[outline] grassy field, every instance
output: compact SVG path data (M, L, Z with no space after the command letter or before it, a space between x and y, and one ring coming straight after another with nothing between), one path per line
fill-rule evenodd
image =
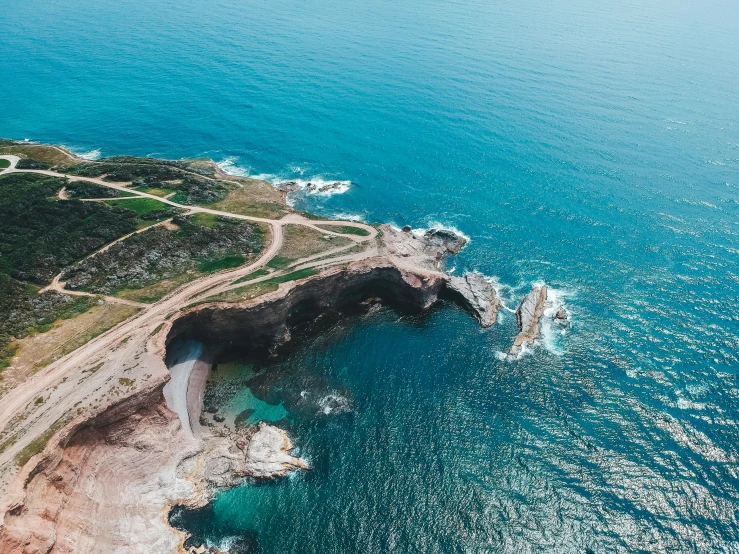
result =
M6 168L10 167L10 161L5 159L0 159L0 170L6 169Z
M275 256L265 265L273 269L282 269L288 266L296 260L292 258L287 258L279 256Z
M0 144L0 154L10 154L17 155L23 158L31 158L48 164L53 166L77 163L78 159L61 149L56 147L37 144L8 142Z
M31 335L18 341L13 368L4 375L4 380L22 381L24 377L49 364L91 340L137 312L137 308L121 304L107 303L100 305L93 301L90 309L80 314L67 314L67 317L58 319L51 324L48 331Z
M145 193L150 194L161 197L165 197L176 192L175 190L163 188L149 187L137 187L136 190Z
M343 237L323 235L321 232L311 228L299 225L287 225L284 229L284 236L282 248L280 249L279 256L283 258L294 260L318 254L327 250L352 244L351 240Z
M231 188L225 199L207 206L211 208L238 214L259 217L278 219L292 211L284 202L281 193L271 185L263 181L243 179L236 183L230 183Z
M369 236L370 232L365 229L346 225L317 225L317 227L330 231L337 233L346 235Z
M301 270L295 271L253 284L241 287L215 295L207 299L206 302L241 302L253 299L266 293L276 291L281 283L303 279L319 273L315 268L307 268Z
M205 213L200 212L190 216L192 221L198 225L210 228L214 227L218 221L218 216L213 214Z
M244 264L246 260L244 256L236 255L229 256L225 256L221 258L201 261L198 265L198 270L202 273L213 273L215 272L238 267Z
M264 269L259 269L233 282L233 284L243 283L249 281L268 275L270 272Z

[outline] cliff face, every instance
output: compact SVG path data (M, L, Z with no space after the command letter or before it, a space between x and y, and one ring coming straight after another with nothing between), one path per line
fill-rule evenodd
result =
M176 552L180 539L168 526L162 508L172 499L193 494L190 486L184 481L174 479L175 464L182 452L194 446L182 431L178 417L165 406L159 388L138 396L76 430L58 457L50 457L26 483L24 502L13 507L6 515L0 534L0 551L11 553L33 553L78 554L82 552L128 553L133 552Z
M289 340L291 327L301 322L310 320L324 313L345 308L371 298L376 299L401 309L420 310L428 308L437 300L446 283L443 274L428 272L410 272L399 268L386 259L356 262L345 269L334 268L312 278L306 283L290 283L279 290L244 304L206 304L193 308L174 321L168 337L168 343L175 339L193 339L206 343L217 343L227 347L232 344L248 344L255 348L272 346Z

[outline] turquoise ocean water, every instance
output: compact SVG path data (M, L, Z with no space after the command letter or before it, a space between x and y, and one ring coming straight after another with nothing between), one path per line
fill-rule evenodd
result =
M230 171L277 178L340 179L353 183L344 194L297 196L295 205L321 213L419 227L444 224L472 238L449 270L478 269L498 279L511 309L534 282L544 281L558 291L574 319L568 334L547 326L544 340L516 361L501 359L516 332L513 315L505 310L501 323L486 331L452 305L418 318L384 310L305 337L290 355L248 375L248 386L233 402L280 421L316 469L270 484L249 484L224 493L201 512L177 514L176 522L216 546L266 553L739 552L739 52L739 5L734 1L636 0L607 3L580 0L464 1L325 1L7 0L0 7L0 136L56 143L93 155L211 156Z

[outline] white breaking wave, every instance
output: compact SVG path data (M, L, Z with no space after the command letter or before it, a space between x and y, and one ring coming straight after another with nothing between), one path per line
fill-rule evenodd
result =
M62 145L62 147L79 157L86 160L91 161L98 160L101 156L101 151L98 149L89 150L87 151L79 149L79 148Z
M321 413L325 415L345 413L351 411L350 400L336 392L332 392L319 400L318 405Z
M424 228L416 228L411 231L414 235L419 237L424 235L427 231L441 230L451 232L465 239L465 240L468 245L471 241L471 237L454 226L435 221L428 221L428 227Z
M226 159L220 162L216 162L216 165L225 173L229 175L245 177L250 177L250 168L245 168L237 166L236 163L237 157L227 157Z
M305 178L305 169L299 166L289 166L289 173L299 175L299 177L279 176L275 174L267 173L254 174L251 167L245 167L237 165L238 158L231 156L216 164L225 174L267 181L277 188L288 189L288 203L293 204L289 196L299 193L324 196L328 196L345 193L350 189L352 182L348 180L336 180L328 179L321 175Z
M271 180L272 184L277 187L286 185L293 182L298 191L304 191L310 194L329 196L336 194L342 194L348 191L352 183L348 180L328 180L319 175L306 179L302 179L276 178Z
M228 553L233 546L237 543L239 537L232 536L223 538L217 543L211 543L211 541L206 541L207 547L214 548L220 552Z
M564 299L572 294L564 290L547 287L547 298L544 311L541 320L541 332L540 330L541 344L551 353L561 357L564 353L564 349L562 343L562 339L567 333L569 329L569 325L563 325L554 317L560 310L564 310L567 315L567 321L571 321L571 315L565 304ZM544 283L536 283L543 285Z
M334 217L339 220L351 221L356 222L360 222L364 223L366 221L364 217L360 215L354 214L337 213Z
M101 152L99 149L96 149L85 152L81 152L77 154L80 157L87 160L91 161L99 159L101 156Z

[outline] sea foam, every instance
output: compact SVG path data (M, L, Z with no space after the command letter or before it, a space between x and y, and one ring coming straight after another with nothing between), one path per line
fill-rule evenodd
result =
M290 166L288 171L281 175L269 173L253 173L252 168L238 165L238 157L230 156L216 164L225 174L267 181L277 188L283 187L289 183L293 183L296 190L288 192L288 204L292 204L294 200L291 197L299 193L321 196L330 196L347 192L353 183L349 180L330 179L320 174L305 178L306 170L300 166Z
M63 145L62 147L71 152L80 158L90 161L98 160L101 156L101 151L98 149L88 150L84 150L74 147Z

